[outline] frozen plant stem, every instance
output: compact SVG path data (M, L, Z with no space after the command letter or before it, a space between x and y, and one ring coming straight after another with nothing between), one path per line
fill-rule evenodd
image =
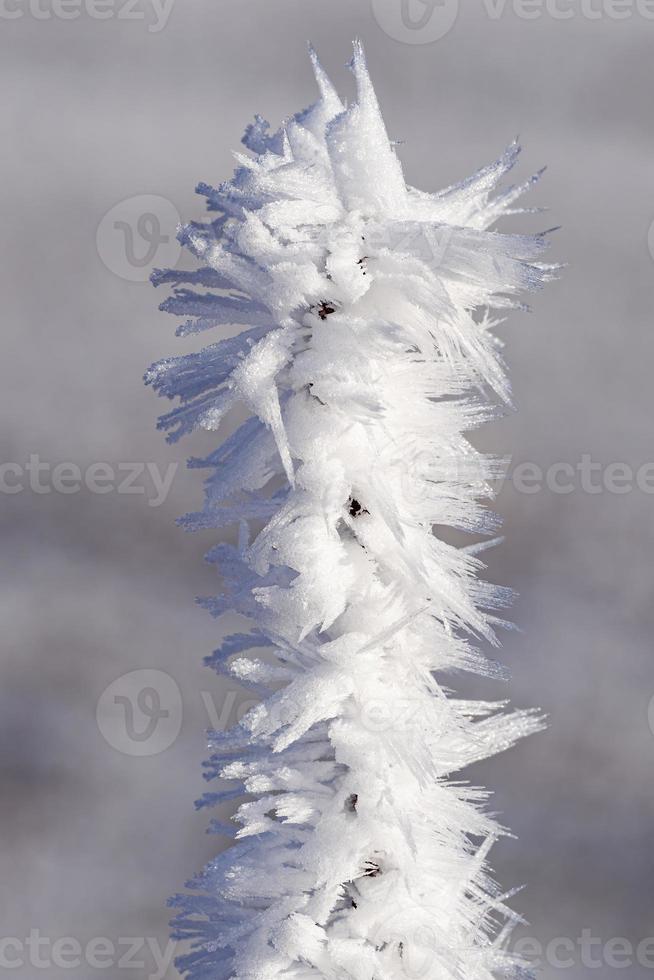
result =
M230 323L245 326L241 334L153 366L145 378L162 394L182 401L159 421L172 441L198 427L214 431L234 404L245 405L251 417L209 456L190 465L209 469L204 510L182 519L188 529L240 526L238 547L220 544L209 553L225 579L225 593L201 602L216 616L234 610L251 620L252 632L229 636L206 662L262 693L262 701L231 731L214 733L205 776L230 781L198 803L206 807L245 796L231 825L214 822L214 829L237 839L172 901L179 910L174 935L193 944L178 966L194 980L458 978L479 980L521 968L507 950L508 931L517 918L486 871L486 852L503 831L484 810L486 794L455 775L468 765L504 749L542 725L532 712L503 713L504 705L450 698L441 681L451 671L498 672L474 645L481 639L495 644L496 614L510 595L478 579L480 546L453 548L433 534L437 524L489 535L496 523L479 501L489 496L500 462L474 450L463 434L502 411L510 396L489 312L517 307L516 294L540 286L556 269L541 262L546 238L488 231L532 182L498 191L498 184L517 159L518 145L467 180L431 195L408 186L387 135L359 43L351 63L358 99L346 109L311 50L320 99L272 134L260 116L247 129L235 176L216 188L200 186L216 219L184 228L181 239L201 262L196 272L157 271L153 281L175 285L162 309L188 317L177 333L184 336Z

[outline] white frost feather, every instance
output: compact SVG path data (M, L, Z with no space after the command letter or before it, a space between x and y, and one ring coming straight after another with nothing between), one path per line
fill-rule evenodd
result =
M236 400L254 415L206 460L192 463L210 469L204 510L183 519L189 529L239 524L239 547L220 545L211 552L226 582L225 595L203 602L216 616L232 608L253 620L254 633L231 636L207 661L264 691L262 701L230 732L216 733L206 774L238 781L235 787L207 796L202 806L253 793L237 812L238 840L190 884L194 893L177 896L176 935L194 944L177 965L194 980L344 980L395 980L406 977L482 979L521 968L506 950L508 928L516 919L486 871L486 852L502 831L484 811L485 793L448 777L542 727L536 714L450 698L441 676L460 669L499 674L475 647L475 636L494 642L497 614L511 595L478 579L480 545L456 550L434 536L435 524L488 535L497 524L482 505L502 462L473 450L464 433L495 416L510 397L489 310L517 307L517 294L538 287L556 272L542 261L545 238L489 231L532 181L499 193L498 183L516 162L517 144L473 177L434 195L408 187L384 125L359 43L352 61L358 99L346 109L311 50L320 99L272 134L259 116L243 138L250 151L228 183L201 188L217 218L185 229L180 237L204 265L195 273L158 272L154 281L177 283L164 309L187 316L182 334L235 322L247 327L240 336L153 366L146 377L162 394L182 400L161 422L173 438L198 427L213 429ZM268 651L266 660L241 656L250 648Z

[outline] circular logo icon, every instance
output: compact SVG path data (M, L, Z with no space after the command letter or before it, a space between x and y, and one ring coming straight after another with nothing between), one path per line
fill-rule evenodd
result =
M654 260L654 222L653 220L649 227L648 232L648 245L650 254Z
M381 29L390 37L400 42L410 44L425 44L432 43L442 38L452 29L458 16L459 0L371 0L373 14Z
M155 669L140 669L125 674L113 681L102 693L96 706L96 718L99 730L108 744L123 754L138 757L160 754L172 745L180 733L183 713L181 693L176 681L166 673Z
M469 922L466 935L457 935L448 920L448 913L441 908L410 904L399 908L376 926L372 937L376 946L396 950L393 976L403 980L425 980L436 975L451 976L488 974L492 966L492 948L480 943L482 920Z
M96 242L98 254L107 268L121 278L134 282L144 282L148 280L153 267L175 267L182 249L176 237L177 228L181 221L178 211L170 201L158 195L137 195L117 203L104 215L97 229Z
M442 959L438 935L433 926L434 916L429 916L429 910L417 906L399 909L379 924L374 932L375 945L393 948L398 951L397 975L405 980L421 980L431 974L440 965Z

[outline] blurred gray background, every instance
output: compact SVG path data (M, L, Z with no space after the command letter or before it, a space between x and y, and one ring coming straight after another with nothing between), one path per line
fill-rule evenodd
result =
M508 479L498 498L507 540L489 556L489 577L521 592L512 616L523 632L506 634L502 657L513 679L484 687L484 693L548 712L551 729L468 774L495 790L492 805L518 836L495 847L492 864L503 885L528 885L514 903L531 923L520 931L551 950L542 956L544 977L653 977L654 943L635 948L654 933L652 871L654 847L654 707L652 560L654 480L636 487L635 473L652 459L652 310L654 267L647 240L654 213L653 129L654 13L645 1L565 0L519 7L516 1L402 6L402 0L186 0L85 3L68 0L8 0L0 12L2 156L2 278L6 351L1 370L3 491L3 681L0 691L2 834L2 966L12 976L175 978L175 969L157 968L156 950L168 955L166 898L225 841L203 835L208 817L191 806L201 791L205 727L232 722L249 696L229 688L200 663L224 629L193 605L194 595L215 592L214 574L201 557L215 536L185 536L173 519L201 502L201 473L186 473L182 460L215 444L206 436L169 448L154 427L161 405L141 382L142 370L156 358L191 348L173 337L176 320L156 310L165 293L143 282L152 266L175 262L174 223L204 214L193 186L229 177L244 126L257 111L274 123L313 100L315 91L304 44L310 37L343 93L351 97L350 41L362 36L390 134L398 140L408 181L431 192L490 162L516 133L525 147L519 175L550 165L528 204L550 206L551 213L514 221L514 227L540 229L559 223L552 256L570 263L562 279L532 299L533 313L513 316L503 329L518 411L482 434L483 445L542 468L592 457L596 493L587 492L576 475L571 493L525 492ZM172 679L159 705L138 684L122 676L136 670L162 671ZM53 470L63 462L105 477L102 493L75 484L75 469ZM606 475L611 462L631 466L634 484L618 494ZM151 475L179 463L168 493L156 494ZM113 702L116 691L131 702L137 739L125 734L127 702ZM169 712L153 742L145 736L159 709ZM127 463L151 465L123 489ZM31 454L47 467L36 477L25 469Z

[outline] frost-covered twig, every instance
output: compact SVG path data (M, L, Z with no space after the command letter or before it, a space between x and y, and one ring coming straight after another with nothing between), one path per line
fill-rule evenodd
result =
M253 631L228 637L208 662L264 692L262 701L232 731L215 733L206 776L234 781L201 802L207 806L249 794L236 813L237 840L177 897L176 935L195 944L179 964L194 980L300 978L485 978L514 969L505 941L515 916L486 871L486 852L502 830L484 810L485 793L451 777L471 763L499 752L542 725L537 715L449 697L441 678L454 670L496 673L474 644L479 638L492 642L509 594L478 579L480 547L452 548L433 532L440 525L487 534L496 524L479 500L489 496L501 462L475 451L463 434L494 416L511 398L489 312L517 307L516 294L538 287L555 273L542 259L545 238L489 231L532 182L497 191L520 151L516 144L475 176L433 195L408 187L386 132L359 43L354 46L357 101L346 108L311 51L320 99L272 135L261 117L248 128L234 178L216 188L200 185L216 220L186 227L181 238L202 263L197 272L157 272L155 282L175 285L163 308L187 316L181 335L229 324L244 325L243 332L196 353L159 362L146 375L153 387L181 403L160 420L172 440L198 427L214 431L234 404L245 403L252 416L208 458L191 464L209 469L204 509L183 519L189 529L241 524L238 548L221 543L210 552L226 581L225 594L203 602L215 616L233 609L251 619Z

